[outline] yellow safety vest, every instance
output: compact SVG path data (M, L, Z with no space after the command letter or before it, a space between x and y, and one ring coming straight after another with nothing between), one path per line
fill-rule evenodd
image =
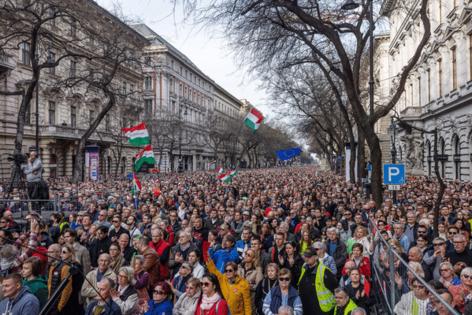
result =
M327 268L319 261L318 265L315 278L315 285L316 293L321 311L328 312L332 310L335 305L335 300L334 295L324 284L324 275ZM299 284L304 275L306 271L305 265L301 273L298 283Z
M357 306L355 302L351 299L349 299L349 301L346 307L345 307L343 315L347 315L354 310ZM338 307L336 306L334 311L334 315L339 315L337 311L338 309Z

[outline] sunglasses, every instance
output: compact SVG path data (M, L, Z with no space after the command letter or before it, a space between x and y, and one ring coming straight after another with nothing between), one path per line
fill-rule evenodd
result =
M164 295L166 293L164 291L156 290L154 290L153 293L161 295Z
M225 269L225 272L234 272L234 270L232 269Z
M471 279L472 277L472 275L464 274L465 275L461 275L466 279Z
M279 278L279 281L290 281L290 278Z
M115 220L113 220L112 223L119 223L121 221Z
M202 286L205 287L209 286L212 284L209 282L202 282Z

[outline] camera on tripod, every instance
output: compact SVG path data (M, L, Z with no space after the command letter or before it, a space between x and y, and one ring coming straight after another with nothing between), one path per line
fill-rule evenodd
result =
M29 156L27 155L29 154L16 153L18 154L9 154L7 158L8 161L12 161L13 162L18 166L19 166L22 164L28 163L27 162Z

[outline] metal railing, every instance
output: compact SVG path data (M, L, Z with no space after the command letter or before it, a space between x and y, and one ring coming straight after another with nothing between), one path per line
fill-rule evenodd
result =
M382 293L375 296L384 309L388 309L389 314L394 314L394 310L395 306L399 301L401 297L401 288L397 288L397 285L395 281L395 273L402 269L411 272L414 276L428 291L432 295L442 303L448 310L451 314L456 315L460 314L446 301L437 293L435 288L430 285L419 275L409 265L392 247L383 237L380 233L379 230L373 221L369 219L369 233L374 236L374 252L371 258L373 272L372 273L372 280L374 291ZM389 265L382 268L381 254L382 250L384 255L387 254L388 264ZM379 256L375 257L375 251L378 251ZM399 263L398 267L395 266L395 263ZM388 273L386 272L388 268Z

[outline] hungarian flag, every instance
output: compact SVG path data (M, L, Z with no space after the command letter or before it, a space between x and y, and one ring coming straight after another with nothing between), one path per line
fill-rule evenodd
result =
M215 170L217 161L215 160L208 163L208 169L211 170Z
M150 140L148 131L144 122L141 123L135 126L133 126L129 128L122 128L122 130L130 143L137 146L141 146L145 145L150 144Z
M224 168L220 166L220 168L219 166L216 170L218 174L223 174L224 172Z
M147 145L136 155L135 156L136 160L135 161L135 171L138 172L144 164L154 165L156 161L155 160L154 152L153 151L151 145Z
M260 126L264 118L261 112L259 112L256 108L252 108L247 115L244 121L245 125L254 131L258 129Z
M235 170L233 170L219 176L219 179L224 183L228 184L232 182L233 177L237 175L237 171Z
M134 196L136 193L141 191L142 187L140 182L135 173L133 173L133 183L132 192Z

